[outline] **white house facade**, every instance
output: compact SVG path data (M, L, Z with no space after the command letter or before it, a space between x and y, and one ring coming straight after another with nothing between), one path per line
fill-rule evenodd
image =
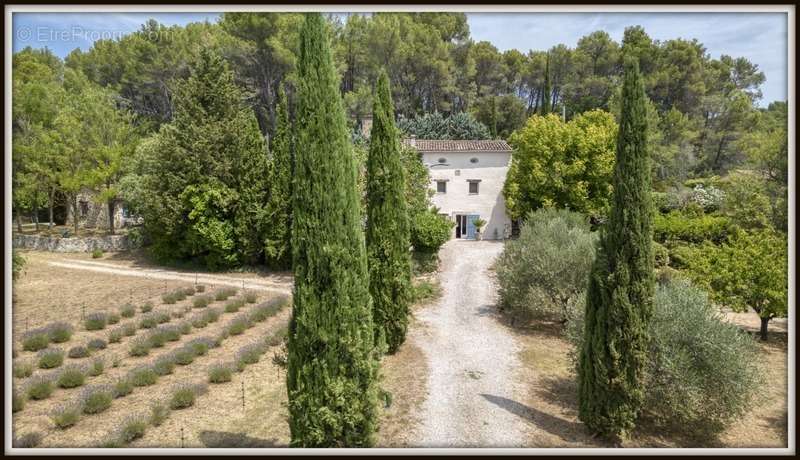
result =
M422 140L413 138L404 140L406 144L416 148L421 154L423 163L429 168L431 182L430 186L434 193L432 201L441 214L455 222L453 238L476 239L476 230L473 223L477 218L486 222L480 233L481 239L501 239L509 237L511 233L511 221L508 216L502 192L513 149L503 140Z

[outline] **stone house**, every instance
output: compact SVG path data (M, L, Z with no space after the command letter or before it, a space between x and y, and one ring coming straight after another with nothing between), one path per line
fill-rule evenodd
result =
M95 200L95 193L90 190L86 189L78 194L78 218L79 226L87 228L107 229L109 225L108 212L108 205L104 202L101 203ZM125 202L117 199L114 214L114 223L115 229L122 228L128 225L138 223L138 219L129 213ZM66 210L66 225L70 226L73 225L73 210L71 204L67 203Z
M502 239L510 237L513 224L507 214L504 198L502 192L512 153L511 147L504 140L424 140L411 138L403 141L407 145L413 147L420 152L424 164L429 168L431 181L430 186L435 193L432 198L433 205L440 209L438 211L456 224L453 230L453 237L463 239L476 239L476 229L473 223L477 218L487 222L481 231L481 239Z

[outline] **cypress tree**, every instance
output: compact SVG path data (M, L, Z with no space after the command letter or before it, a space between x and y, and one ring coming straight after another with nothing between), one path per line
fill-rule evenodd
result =
M551 84L549 66L550 61L550 57L549 52L546 57L546 62L544 82L544 86L542 92L542 103L541 114L546 115L550 113L551 109Z
M587 292L584 339L579 362L579 416L589 429L618 442L632 429L641 406L643 397L642 376L647 347L647 323L651 315L654 289L654 268L651 250L652 228L650 159L647 147L647 130L645 93L637 62L630 58L625 61L622 95L622 107L613 180L614 189L612 207L607 226L603 229Z
M276 130L272 140L272 155L271 159L272 185L268 207L269 234L264 245L265 258L269 266L279 269L289 268L291 264L291 209L292 205L291 196L292 174L292 129L289 115L287 98L282 86L278 88L278 102L276 110Z
M337 75L334 68L324 20L320 13L306 14L300 37L300 55L298 65L297 120L294 180L292 191L292 244L294 279L293 310L289 328L287 383L291 445L301 447L365 447L371 445L376 427L377 389L377 358L373 341L372 310L365 243L360 212L357 184L357 166L350 142Z
M366 239L370 277L370 293L372 297L376 345L381 348L386 345L389 353L394 353L403 342L407 331L410 297L411 274L410 255L410 228L406 203L404 196L405 184L404 170L401 161L399 140L394 121L394 111L388 77L383 71L379 77L373 111L373 122L366 168L367 178L367 216Z

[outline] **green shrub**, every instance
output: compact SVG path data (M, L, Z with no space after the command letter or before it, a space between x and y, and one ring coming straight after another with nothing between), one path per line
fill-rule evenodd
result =
M147 337L142 337L133 341L129 350L129 356L139 357L148 355L151 349L151 344Z
M412 287L412 302L424 302L436 298L441 295L441 287L438 281L434 280L433 282L427 280L423 280L415 283Z
M718 433L748 410L760 385L758 358L754 340L734 325L726 321L709 301L706 292L684 280L679 279L657 286L654 302L654 312L648 327L651 341L643 383L646 390L643 417L674 430L683 430L690 435ZM570 323L568 338L579 348L583 340L582 317L577 317Z
M109 343L119 343L125 335L123 327L118 327L109 331L107 337Z
M232 336L241 334L250 327L250 323L247 317L243 316L235 318L229 322L226 328L228 334Z
M74 359L78 359L88 357L91 353L89 349L85 346L75 346L70 348L68 352L68 357Z
M139 321L139 328L146 329L150 329L155 327L159 324L158 319L154 313L148 313L142 317Z
M691 217L676 211L665 214L655 214L653 223L654 240L660 243L677 240L692 243L700 243L708 241L718 244L724 241L735 232L735 225L726 217L707 215L703 215L696 217Z
M32 375L34 370L34 362L27 360L21 361L14 362L13 369L13 373L15 378L26 378Z
M151 405L151 409L150 422L153 426L161 426L168 417L169 413L169 409L162 401L157 401Z
M255 306L249 316L250 321L261 322L276 314L289 303L289 297L281 295Z
M172 356L173 361L177 364L183 366L191 364L194 360L195 354L192 348L184 346L180 348L173 351Z
M416 251L426 253L436 253L442 245L450 239L452 228L454 224L450 221L432 212L420 212L413 219L411 230L411 244Z
M153 363L152 368L155 373L159 376L162 376L172 374L175 366L174 358L169 355L167 356L163 356L159 358Z
M496 263L500 300L500 309L514 318L559 321L565 321L574 313L569 310L585 288L594 258L597 235L590 232L588 220L581 214L565 210L541 209L530 214L522 228L518 239L508 241Z
M158 381L158 376L154 370L149 366L140 366L129 371L128 378L134 386L139 387L154 385Z
M66 429L76 424L80 418L81 410L80 405L73 403L66 403L68 404L63 404L56 407L51 414L51 419L56 427L60 429Z
M106 327L108 318L106 312L95 312L87 315L84 321L84 325L87 331L91 331L104 329Z
M201 329L207 326L208 324L208 320L205 314L199 314L198 315L194 315L190 320L191 324L194 328Z
M193 385L183 384L174 388L170 399L170 409L177 410L193 406L197 397L205 392L206 388L201 385Z
M250 291L249 291L245 293L245 301L248 303L256 303L258 297L256 292Z
M205 292L206 287L205 286L205 285L200 284L196 284L194 288L197 293L200 293Z
M209 349L214 347L214 342L212 338L206 337L199 337L188 342L184 347L191 349L195 356L202 356L206 355Z
M183 335L189 334L190 333L192 329L192 324L187 321L183 321L177 324L179 332Z
M98 376L102 374L105 368L104 360L101 358L95 358L92 362L87 371L88 375L93 377Z
M669 251L666 247L662 245L657 242L653 241L652 244L652 250L654 257L654 266L657 268L668 266L670 261L669 258Z
M223 383L231 381L232 377L232 366L228 363L218 363L210 366L208 370L208 379L210 383Z
M109 312L107 316L107 324L112 325L119 323L121 317L120 317L119 313L115 312Z
M57 322L50 325L46 328L48 332L49 340L54 343L63 343L69 341L72 336L73 332L73 328L70 324L63 322Z
M412 257L412 273L416 275L420 275L432 273L438 269L439 261L438 253L434 252L422 252L414 250L411 255Z
M170 315L168 312L164 311L159 311L151 313L154 315L154 316L158 324L162 324L170 321Z
M37 432L31 432L17 438L13 439L13 447L18 448L32 448L36 447L40 444L42 437L41 433Z
M264 345L261 343L253 343L255 344L244 345L235 355L235 359L238 366L243 367L246 365L254 364L258 362L261 356L265 351Z
M96 339L91 339L87 344L87 348L92 352L104 349L108 346L105 340L98 338L94 338Z
M54 387L52 379L50 376L33 376L28 382L26 390L26 393L29 398L35 400L40 400L48 398L52 394Z
M181 301L185 300L188 296L187 290L183 288L179 288L172 292L174 296L177 301ZM194 293L192 289L192 296L193 294Z
M225 287L220 289L215 292L214 296L215 300L219 301L223 301L228 299L229 297L234 296L237 292L236 288L229 287Z
M147 335L147 340L150 348L161 348L166 344L167 340L167 335L163 332L159 330L154 330Z
M139 310L143 313L147 313L153 310L154 306L152 302L148 301L141 305Z
M118 438L121 443L126 444L144 436L148 423L147 418L140 415L133 415L125 419L122 423L119 433Z
M130 318L134 316L135 316L136 310L135 306L129 303L127 303L121 307L119 311L121 316L125 318Z
M177 325L161 325L156 329L163 334L168 342L174 342L180 340L181 336L181 328Z
M285 340L287 336L288 332L288 327L284 326L279 329L266 337L265 341L264 341L266 345L270 347L275 346L282 344Z
M213 300L214 299L210 296L206 295L202 295L195 298L194 297L193 303L193 307L196 308L204 308L208 306Z
M64 351L58 348L47 348L49 349L41 350L38 354L38 367L42 369L50 369L58 367L62 365L65 357Z
M92 254L92 258L96 259L101 258L102 258L103 254L103 253L102 249L94 249L91 254Z
M81 386L85 383L86 375L86 371L83 366L71 365L65 367L58 375L56 382L58 387L67 389Z
M12 413L18 412L24 409L26 400L25 397L26 395L21 392L15 387L12 390Z
M229 313L237 312L243 307L245 303L245 299L233 299L235 300L228 301L225 305L224 310Z
M173 304L177 303L178 299L178 295L174 292L170 292L170 293L163 294L161 298L163 303L166 304Z
M114 388L106 386L93 386L85 389L82 393L80 399L83 413L88 414L95 414L103 412L111 406L115 393Z
M113 391L114 398L118 398L126 396L133 392L134 386L130 379L127 377L123 377L116 380L112 387Z
M205 317L208 323L216 322L219 318L220 317L222 312L219 308L208 308L203 314Z
M44 349L49 345L50 339L49 332L45 329L36 329L28 332L23 335L22 340L23 349L27 351L38 351Z
M130 322L121 326L123 331L124 335L129 337L132 336L136 334L137 326L134 322Z

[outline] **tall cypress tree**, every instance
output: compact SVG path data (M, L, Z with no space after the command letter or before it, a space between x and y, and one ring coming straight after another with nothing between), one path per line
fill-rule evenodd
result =
M292 245L294 278L293 312L289 330L287 384L292 445L302 447L359 447L371 445L376 427L377 377L377 358L373 341L372 305L370 297L366 251L361 219L357 186L357 166L350 142L337 76L334 68L324 20L319 13L307 14L301 32L298 71L295 166L293 189Z
M278 102L276 110L276 130L272 142L271 170L273 179L268 206L269 233L264 245L265 259L271 267L281 269L288 268L291 264L291 211L292 205L291 196L292 174L292 129L289 115L287 98L282 86L278 88Z
M550 57L549 52L546 56L546 63L544 80L544 84L542 92L542 103L541 114L546 115L550 113L551 109L551 84L550 73L549 69Z
M410 297L411 274L410 255L410 227L404 194L405 186L404 170L401 162L399 141L394 119L394 112L388 77L384 71L379 77L373 111L373 119L367 163L367 216L366 239L370 277L370 291L373 301L373 316L375 327L376 346L382 347L385 342L389 353L394 353L403 342L407 331Z
M650 159L647 147L647 129L645 95L637 61L630 58L625 60L621 116L613 183L614 189L612 207L607 226L603 231L588 287L585 321L584 341L579 361L579 417L593 431L618 441L632 429L641 406L643 397L642 376L647 346L647 323L651 315L654 289L654 270L651 250L652 228Z

